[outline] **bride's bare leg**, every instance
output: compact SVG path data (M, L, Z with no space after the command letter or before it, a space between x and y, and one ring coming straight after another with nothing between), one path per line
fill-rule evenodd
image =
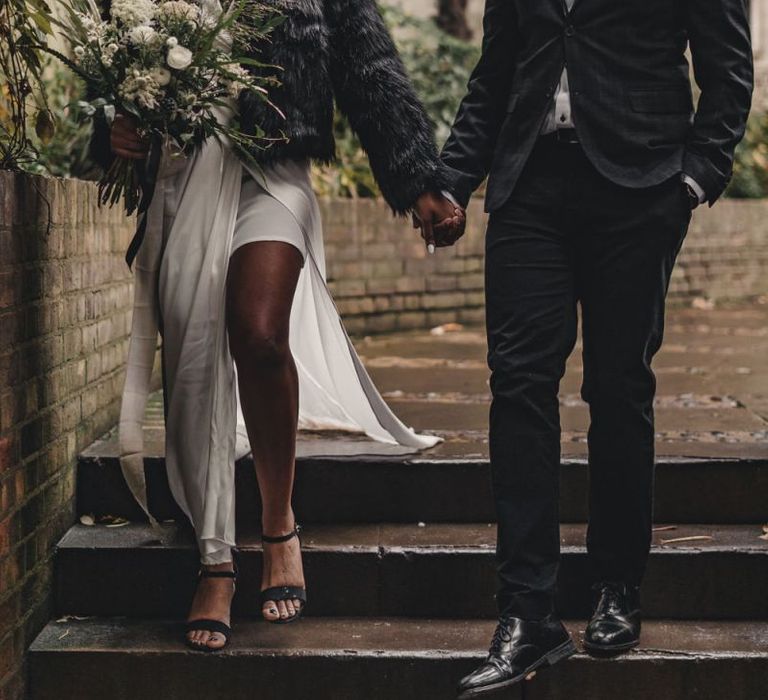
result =
M291 532L295 524L291 501L294 480L296 435L298 416L298 380L296 368L289 346L289 325L291 308L303 258L295 247L282 242L258 242L239 247L230 260L227 287L227 324L230 346L237 368L241 403L253 453L263 506L262 529L266 535L277 536ZM285 585L305 587L299 542L293 539L283 544L271 544L265 548L262 589ZM292 617L300 607L300 601L265 602L263 616L269 620Z

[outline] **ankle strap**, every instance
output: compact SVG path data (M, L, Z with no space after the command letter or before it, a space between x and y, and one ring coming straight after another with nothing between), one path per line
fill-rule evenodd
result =
M261 539L263 543L274 544L283 543L289 541L294 538L299 537L301 530L301 525L296 524L291 532L285 535L279 536L268 536L262 533Z
M210 571L201 569L197 575L201 578L226 578L237 579L237 571Z

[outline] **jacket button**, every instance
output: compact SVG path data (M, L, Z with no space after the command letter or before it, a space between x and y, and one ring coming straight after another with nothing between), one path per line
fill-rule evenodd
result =
M575 29L572 25L568 25L565 29L565 33L564 31L566 37L573 37L575 34Z

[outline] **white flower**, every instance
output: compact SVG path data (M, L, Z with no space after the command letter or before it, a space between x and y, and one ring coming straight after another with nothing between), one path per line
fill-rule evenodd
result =
M104 36L108 27L108 23L102 21L98 22L89 14L77 12L73 13L77 18L85 31L88 42L95 42L101 40Z
M169 48L172 48L178 45L178 39L174 36L172 36L167 39L166 44Z
M85 49L81 46L76 46L74 49L74 53L78 58L82 58L83 57L85 53Z
M101 59L105 66L111 66L115 55L119 51L119 46L115 43L110 43L102 50L102 54Z
M129 26L136 26L149 23L155 15L156 7L152 0L112 0L110 11L112 17Z
M153 77L147 74L143 74L138 70L133 70L119 87L119 93L123 98L134 102L145 109L155 109L159 106L158 102L158 98L160 94L160 87Z
M165 86L169 84L171 77L170 71L165 68L161 67L156 67L149 73L152 77L159 86Z
M183 0L169 0L160 5L159 9L160 15L168 19L192 21L197 19L199 15L199 8Z
M182 70L188 67L192 62L192 53L188 48L178 45L173 47L168 51L167 60L168 65L173 69Z
M131 30L128 35L131 42L135 45L148 45L156 39L157 33L155 29L147 25L139 25Z
M243 90L247 88L250 81L250 74L245 68L238 64L228 64L226 67L233 76L225 81L228 94L234 98L238 98Z

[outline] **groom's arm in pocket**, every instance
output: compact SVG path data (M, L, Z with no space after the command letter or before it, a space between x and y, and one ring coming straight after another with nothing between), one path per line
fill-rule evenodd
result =
M515 4L509 0L486 0L483 24L484 31L481 57L469 80L468 92L462 101L449 138L442 151L441 156L449 183L446 189L462 208L466 209L471 195L480 185L488 174L502 123L505 116L515 62L515 49L518 43Z
M703 190L705 200L711 205L721 196L731 178L735 147L743 137L750 108L753 85L753 62L748 17L744 0L694 0L686 3L686 20L696 81L702 92L686 146L682 172Z

